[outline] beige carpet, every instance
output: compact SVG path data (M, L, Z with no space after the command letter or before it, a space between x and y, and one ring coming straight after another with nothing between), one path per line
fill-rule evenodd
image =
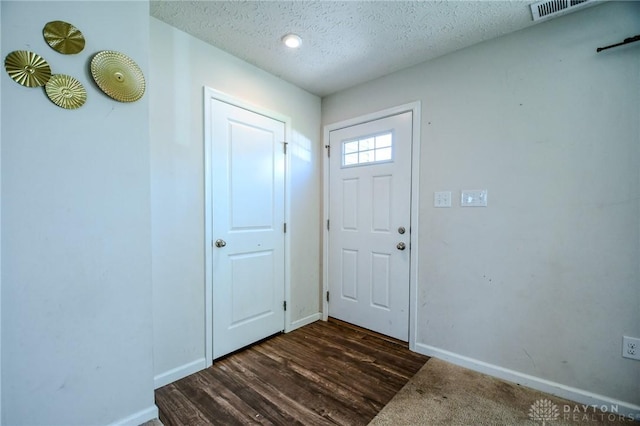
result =
M374 426L391 425L395 426L410 425L543 425L543 419L546 426L585 425L621 425L636 426L640 424L613 414L596 411L591 407L587 407L521 386L469 370L432 357L369 424Z

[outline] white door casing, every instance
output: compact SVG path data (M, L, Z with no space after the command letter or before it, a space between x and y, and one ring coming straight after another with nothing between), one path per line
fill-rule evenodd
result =
M406 111L378 119L329 131L330 156L329 161L329 215L328 285L330 292L329 315L405 341L409 340L411 236L411 166L413 126L413 111Z
M207 347L207 360L214 359L285 329L286 271L285 263L286 247L284 224L285 220L286 125L283 121L249 109L209 89L205 91L207 134L208 187L207 238L208 242L207 283L211 285L211 313L207 315L211 322L211 350Z

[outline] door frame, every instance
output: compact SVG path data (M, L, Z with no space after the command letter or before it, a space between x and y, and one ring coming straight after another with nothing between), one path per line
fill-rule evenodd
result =
M204 208L205 232L204 240L205 256L205 353L206 368L213 364L213 266L212 262L213 248L213 210L211 157L212 153L211 138L211 112L210 101L214 100L224 102L253 112L283 123L285 127L285 142L290 143L292 125L290 117L284 115L253 104L212 88L204 86L204 192L205 203ZM289 232L284 232L284 285L285 299L290 306L290 241ZM290 212L290 196L291 190L290 155L288 149L285 155L284 222L289 224ZM291 307L285 311L284 332L291 332Z
M419 243L419 223L418 219L419 209L420 146L421 102L416 101L323 126L323 142L326 149L330 142L330 132L336 130L373 121L406 112L412 112L411 180L411 203L410 214L411 238L409 298L409 349L415 352L416 342L417 312L417 293L419 273L418 253ZM323 159L323 263L322 317L325 322L328 318L329 308L326 296L329 286L329 232L327 228L327 222L329 218L329 198L330 192L329 177L329 159L325 152Z

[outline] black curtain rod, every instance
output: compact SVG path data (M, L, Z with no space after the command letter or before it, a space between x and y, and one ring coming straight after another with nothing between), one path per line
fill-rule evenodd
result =
M637 35L632 37L624 39L624 41L619 43L603 47L600 47L595 50L598 52L600 52L604 50L623 45L635 42L640 41L640 35Z

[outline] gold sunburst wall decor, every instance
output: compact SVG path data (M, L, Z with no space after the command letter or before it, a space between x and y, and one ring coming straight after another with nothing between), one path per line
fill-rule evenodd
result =
M82 106L85 102L87 98L87 94L83 85L76 78L63 74L54 74L49 80L45 86L46 94L52 102L61 107L67 109L76 109Z
M85 40L81 31L71 24L63 21L51 21L46 24L43 29L43 35L48 45L55 50L63 54L75 54L81 52L85 46Z
M8 54L5 59L5 68L10 77L15 81L20 84L27 87L35 87L44 86L51 77L51 69L46 60L36 53L28 51L18 50Z
M90 67L92 76L96 83L103 92L115 100L122 102L134 102L138 100L143 96L145 89L145 81L143 73L136 63L129 57L119 52L113 51L101 51L95 55L91 61Z

